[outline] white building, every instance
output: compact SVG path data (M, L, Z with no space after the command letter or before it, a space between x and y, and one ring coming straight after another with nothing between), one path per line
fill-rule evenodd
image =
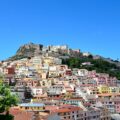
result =
M85 69L79 69L78 71L78 75L81 76L87 76L89 73L89 71Z
M31 88L31 93L33 96L42 95L43 93L43 91L41 87L31 87L30 90Z

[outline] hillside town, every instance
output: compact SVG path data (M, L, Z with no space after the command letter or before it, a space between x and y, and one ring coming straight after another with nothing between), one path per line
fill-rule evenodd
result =
M62 59L66 59L72 56L80 57L81 55L85 56L89 56L91 54L87 52L85 53L81 53L79 49L75 50L70 49L67 45L55 46L51 46L45 47L40 45L36 46L32 44L32 48L34 46L34 49L30 49L31 43L23 47L34 51L34 55L31 55L29 51L24 54L28 57L19 59L2 61L0 63L0 81L10 86L11 94L15 94L19 97L19 101L18 105L10 108L10 112L14 117L15 120L115 120L115 117L120 114L120 82L117 78L110 75L106 73L99 73L94 70L90 71L86 69L72 68L65 64L62 64ZM82 63L82 65L92 65L88 62L86 63ZM21 48L18 53L19 55L23 52ZM95 56L98 57L100 56Z

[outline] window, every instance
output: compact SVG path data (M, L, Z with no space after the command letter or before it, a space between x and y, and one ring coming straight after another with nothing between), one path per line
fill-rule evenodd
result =
M28 109L28 107L25 107L25 109Z
M66 117L63 118L66 119Z

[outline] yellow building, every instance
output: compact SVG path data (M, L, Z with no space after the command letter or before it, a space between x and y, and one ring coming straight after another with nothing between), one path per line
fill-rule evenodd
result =
M109 87L110 93L120 93L120 88L118 87Z
M105 93L110 93L110 90L108 86L102 86L102 85L98 87L99 93L102 93L100 94Z
M44 109L44 107L45 105L41 103L23 103L19 105L19 108L24 111L43 111Z
M120 93L120 88L118 87L114 87L102 86L102 85L98 87L99 93L102 93L100 94L105 93Z

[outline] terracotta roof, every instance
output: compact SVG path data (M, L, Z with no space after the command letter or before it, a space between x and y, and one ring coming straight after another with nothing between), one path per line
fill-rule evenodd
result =
M102 94L96 94L99 96L113 96L120 95L120 93L106 93Z
M64 112L62 113L66 112L70 112L82 110L80 107L72 107L68 108L64 108L60 109L57 111L55 111L59 113Z
M65 109L60 109L53 112L61 113L72 112L71 110L66 108L67 109L63 108Z
M32 112L28 112L22 111L21 110L12 108L11 110L10 108L10 115L11 113L14 117L14 120L21 120L22 117L22 120L31 120L31 119L33 115L33 113Z
M45 110L48 110L53 111L59 108L60 107L56 106L48 105L49 106L45 106Z
M65 99L68 100L85 100L82 98L67 98L69 99Z
M53 113L61 113L70 112L82 110L82 108L75 106L67 104L63 104L65 105L58 106L54 106L48 105L50 106L45 106L45 110L48 110Z

